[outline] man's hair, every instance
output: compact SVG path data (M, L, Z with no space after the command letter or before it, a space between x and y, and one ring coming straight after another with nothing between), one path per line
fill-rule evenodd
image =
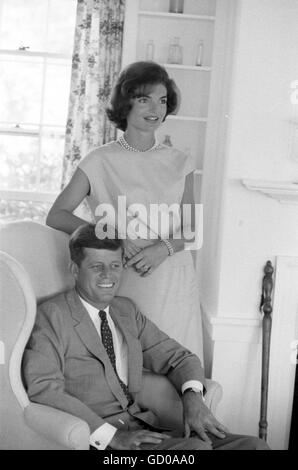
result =
M161 84L165 86L167 90L167 110L165 118L176 110L178 105L178 89L175 83L169 76L165 68L154 62L139 61L128 65L121 73L113 90L110 105L106 110L107 115L111 122L113 122L117 128L125 131L127 126L127 117L132 107L131 99L142 96L147 93L153 85Z
M115 233L115 238L112 239L107 237L103 239L98 238L96 234L96 225L89 223L80 226L74 231L70 237L69 243L69 247L71 260L79 266L84 258L85 257L84 248L89 248L102 249L114 251L118 250L121 247L123 251L123 243L121 239L119 239L117 233Z

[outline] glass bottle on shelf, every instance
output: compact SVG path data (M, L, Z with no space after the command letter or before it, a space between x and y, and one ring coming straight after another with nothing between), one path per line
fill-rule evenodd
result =
M198 45L196 61L196 66L202 66L203 64L204 45L204 44L203 40L200 40Z
M174 13L183 13L184 5L184 0L170 0L169 8L169 12Z
M168 63L171 64L182 64L183 60L183 50L180 44L179 45L180 39L181 38L175 37L173 41L170 45L169 50Z
M163 144L167 146L172 147L173 145L171 141L170 135L165 135L164 139Z
M152 61L154 60L155 46L153 40L149 40L146 46L146 60L148 61Z

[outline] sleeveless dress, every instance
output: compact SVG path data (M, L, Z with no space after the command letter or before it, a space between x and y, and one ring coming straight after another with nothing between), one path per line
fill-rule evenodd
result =
M109 204L113 206L117 222L119 197L122 197L130 211L126 216L131 217L131 208L135 208L134 204L142 204L147 210L147 219L139 213L141 225L150 228L150 204L180 204L183 195L186 175L193 170L189 157L178 150L171 147L160 145L156 149L145 152L133 152L122 148L116 140L93 150L79 163L79 167L88 177L90 185L90 193L86 199L96 222L96 209L99 204ZM145 277L140 276L133 267L125 270L122 282L118 294L131 298L140 310L163 331L203 359L202 326L199 297L192 256L190 251L181 251L168 258L155 269L152 274ZM144 247L153 242L148 239L140 238L132 241L137 245ZM171 232L176 230L180 220L171 220ZM160 237L165 236L161 226Z

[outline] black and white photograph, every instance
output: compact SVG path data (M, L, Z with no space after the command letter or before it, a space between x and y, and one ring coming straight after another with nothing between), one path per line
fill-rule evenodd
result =
M202 450L262 450L297 451L298 441L298 0L0 0L0 450L89 450L99 464L135 467L143 465L198 465Z

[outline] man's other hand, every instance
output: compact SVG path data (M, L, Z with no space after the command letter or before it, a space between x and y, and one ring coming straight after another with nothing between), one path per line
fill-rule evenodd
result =
M186 391L182 397L184 416L185 437L188 438L191 432L195 432L199 438L208 443L212 444L210 439L206 433L208 432L221 439L225 438L225 433L227 432L227 428L218 422L206 405L204 403L201 394L190 391Z

